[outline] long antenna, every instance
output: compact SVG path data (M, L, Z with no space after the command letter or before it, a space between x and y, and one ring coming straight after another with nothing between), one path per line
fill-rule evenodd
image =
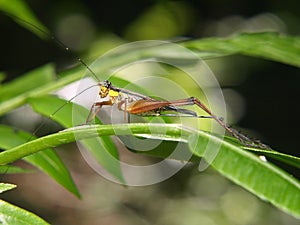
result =
M31 26L37 30L44 34L48 37L50 37L52 41L53 41L59 46L67 52L70 56L74 58L84 66L93 76L99 83L100 81L99 79L93 70L88 66L86 62L83 61L80 57L70 50L68 46L67 46L57 38L56 38L54 34L50 32L45 30L34 24L21 18L6 12L3 13L6 14L6 15L22 22Z
M90 86L81 91L71 98L69 99L58 108L52 113L42 122L41 123L32 133L28 141L27 142L31 140L40 129L45 125L48 120L52 119L55 114L61 110L64 106L68 104L77 97L86 91L94 87L98 86L98 84L97 84Z
M41 28L33 23L32 23L12 14L5 12L3 13L10 17L14 19L21 21L21 22L29 25L40 32L45 35L53 41L59 46L63 49L84 66L85 66L87 70L91 73L98 82L100 82L99 78L97 76L91 68L77 55L70 50L68 46L67 46L57 38L50 32ZM93 87L98 86L98 84L96 84L88 87L81 91L71 98L69 99L57 109L46 118L41 123L33 132L29 138L28 141L30 141L37 132L45 125L47 121L52 119L55 114L62 109L62 108L84 92Z
M62 42L51 33L30 22L23 19L12 14L5 12L2 13L14 19L21 21L21 22L29 25L35 29L39 31L45 35L53 41L59 46L63 49L84 66L93 76L98 82L100 82L99 78L97 76L91 68L77 55L73 52ZM71 98L69 99L40 123L40 125L32 132L30 137L28 138L27 142L31 140L35 135L47 122L47 121L51 120L56 113L61 110L64 106L68 104L73 100L84 92L96 86L98 86L98 84L97 84L90 86L81 91ZM5 175L8 172L11 165L8 165L5 169L4 167L5 172L1 174ZM1 178L0 180L2 180L2 176Z

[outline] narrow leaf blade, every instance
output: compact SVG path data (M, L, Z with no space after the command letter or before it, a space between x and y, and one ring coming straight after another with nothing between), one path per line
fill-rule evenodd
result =
M43 171L50 176L59 183L72 193L78 197L80 197L80 194L69 172L55 151L47 146L44 151L31 155L23 159ZM4 125L0 125L0 136L2 137L0 140L0 147L3 149L10 149L14 147L22 144L33 138L32 135L23 131L14 129L14 128ZM10 170L15 170L9 166L7 172L11 173ZM4 170L6 168L1 168Z
M300 67L300 38L292 36L285 35L281 35L277 33L271 32L265 32L261 33L244 33L238 34L232 37L226 38L208 38L185 42L183 45L195 51L209 51L221 53L226 54L241 54L249 56L260 57L266 59L272 60L295 66Z
M270 202L279 208L293 215L298 218L300 218L300 184L298 180L292 177L284 171L272 164L261 160L255 155L242 149L236 145L229 142L223 141L217 137L211 138L206 133L199 131L198 134L193 134L189 142L190 148L197 156L206 158L205 159L209 162L211 166L226 177L253 193L262 199ZM206 151L206 145L210 139L212 145L210 149Z
M22 225L22 224L26 225L27 224L44 225L48 225L48 223L39 217L34 214L30 212L13 205L4 201L0 200L0 223L5 225L18 224Z
M15 184L4 183L0 183L0 193L10 190L17 187L16 186Z
M1 10L22 26L34 33L38 36L45 39L49 38L50 37L40 30L41 29L42 29L46 32L48 32L46 27L42 24L34 14L30 7L27 5L26 1L22 0L1 0L0 3L0 10ZM39 29L35 28L39 26Z

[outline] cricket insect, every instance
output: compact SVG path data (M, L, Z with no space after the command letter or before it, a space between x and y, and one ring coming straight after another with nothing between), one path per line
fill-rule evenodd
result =
M125 113L143 116L176 116L180 114L184 116L199 118L212 118L217 122L227 131L234 137L238 139L243 145L252 147L267 148L267 146L258 140L253 140L234 129L229 126L224 122L222 117L218 117L211 112L200 100L194 97L170 101L162 101L125 89L113 86L111 82L106 80L98 83L100 89L99 94L101 99L104 99L108 97L108 100L96 102L92 105L88 116L86 122L87 123L94 119L99 112L103 106L111 106L116 104L118 109L125 112ZM178 106L188 106L191 105L196 105L210 116L200 116L194 111L181 108ZM165 112L173 112L179 113L178 114L165 114Z
M198 99L194 97L169 101L163 101L155 99L145 95L122 88L116 87L108 80L100 81L97 76L93 71L81 58L74 54L72 54L90 73L98 81L100 101L93 104L86 119L85 124L87 124L95 118L103 106L111 106L116 105L120 111L124 111L124 115L128 114L128 119L131 114L145 117L154 116L163 116L172 117L182 115L182 116L198 118L212 118L234 137L240 141L243 145L252 147L263 148L270 148L258 140L254 140L250 138L229 126L224 122L222 117L219 117L214 114ZM52 34L29 22L15 16L9 15L16 19L33 27L49 37L67 52L71 53L69 48ZM179 107L184 106L190 106L196 105L210 116L199 116L196 112ZM66 104L82 93L81 92L66 102ZM60 110L64 106L62 106L51 115L52 116Z

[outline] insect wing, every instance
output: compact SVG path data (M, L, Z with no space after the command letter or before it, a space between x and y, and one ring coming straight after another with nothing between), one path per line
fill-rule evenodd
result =
M156 112L158 113L166 108L164 107L168 105L171 103L167 102L158 101L150 100L146 100L142 99L132 103L128 105L127 111L132 114L143 114L149 112Z

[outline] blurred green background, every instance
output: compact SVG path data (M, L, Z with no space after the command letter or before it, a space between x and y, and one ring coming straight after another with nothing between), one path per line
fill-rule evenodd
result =
M83 200L78 200L43 174L9 176L5 178L18 184L19 188L4 195L5 199L38 214L52 224L202 224L209 225L222 224L300 224L297 220L283 213L220 176L210 169L204 172L199 173L196 165L189 165L167 181L147 187L123 187L108 181L91 171L72 144L59 152L70 168L83 196ZM92 59L109 49L123 43L139 40L158 39L198 38L213 36L225 37L238 32L273 31L295 35L300 34L300 17L298 1L233 1L134 1L43 1L27 1L39 19L63 42L84 59ZM300 89L298 86L300 82L299 69L278 63L249 57L237 56L206 60L219 81L229 108L239 127L246 129L279 151L300 156L298 149L299 144L298 137L300 123L298 117L300 113L299 104ZM7 17L0 15L0 32L1 48L0 71L6 71L9 80L48 62L56 62L58 70L62 70L75 63L74 59L54 43L45 42L16 24ZM283 165L279 165L299 178L300 174Z

